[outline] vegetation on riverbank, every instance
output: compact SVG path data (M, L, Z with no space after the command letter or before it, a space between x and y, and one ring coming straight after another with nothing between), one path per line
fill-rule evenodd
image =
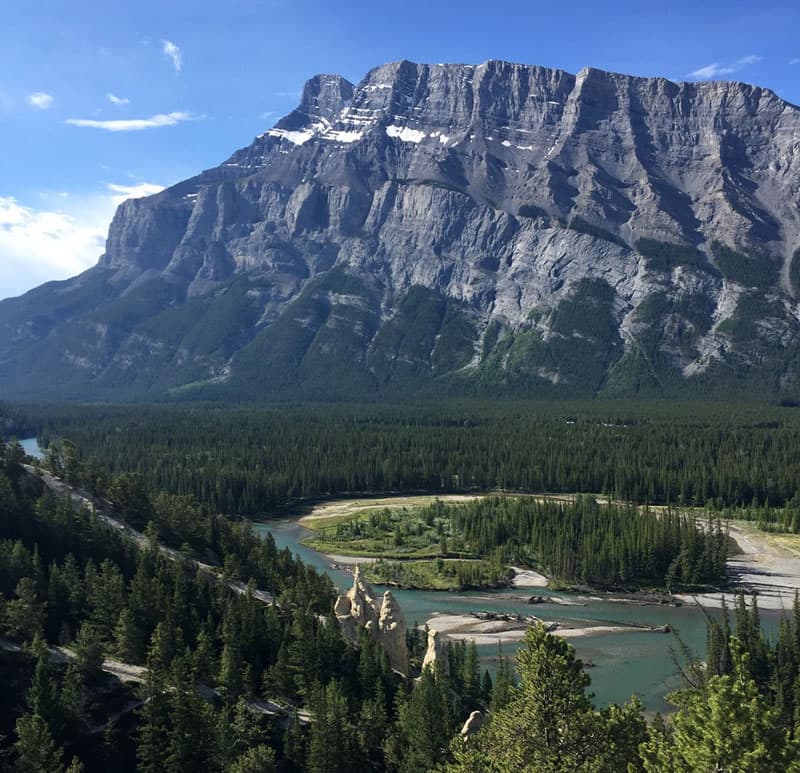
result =
M718 583L724 579L729 540L718 520L701 529L690 515L670 510L653 512L640 508L598 503L594 497L580 496L569 502L536 497L495 495L450 504L440 500L418 507L371 507L331 518L305 519L313 534L304 543L320 552L381 558L381 568L371 568L373 578L407 587L433 588L498 587L511 577L506 565L517 562L535 568L553 580L555 588L578 584L598 587L664 589L668 590ZM405 565L404 560L428 558Z
M499 562L484 560L447 560L438 558L434 560L412 561L390 561L382 559L364 567L363 573L370 582L408 589L459 591L475 589L491 589L507 587L513 578L515 571Z

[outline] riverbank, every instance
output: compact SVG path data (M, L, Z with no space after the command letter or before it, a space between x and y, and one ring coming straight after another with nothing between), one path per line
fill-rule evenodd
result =
M560 622L564 630L575 631L592 626L591 634L569 633L570 639L583 662L592 664L592 689L598 706L625 702L634 692L649 711L669 712L674 708L662 699L665 694L682 686L673 661L674 637L667 635L652 635L651 629L669 625L679 633L682 642L700 659L705 655L707 643L707 619L693 603L676 606L619 602L600 594L565 594L548 589L519 587L496 591L456 593L396 589L392 593L400 606L408 626L422 626L439 614L471 616L484 611L525 618L532 614L546 622ZM327 573L336 587L345 591L352 586L352 575L344 563L334 567L330 558L306 547L301 541L309 534L295 516L255 526L260 533L271 533L279 549L288 548L310 565ZM498 632L483 630L478 641L478 652L482 668L494 669L498 653ZM522 625L519 633L506 635L502 652L512 660L524 634ZM765 610L760 618L769 636L777 632L779 613ZM543 599L541 603L531 604L531 597ZM635 626L618 632L619 625Z
M711 608L721 608L724 599L730 607L738 592L756 595L759 608L770 610L792 610L795 596L800 590L800 535L771 533L758 530L754 523L738 521L730 523L728 531L739 547L741 552L730 557L726 563L731 589L695 595L687 594L676 594L675 598L687 604L697 604Z
M455 578L447 574L439 575L435 571L438 560L408 560L393 562L406 569L409 575L403 582L386 573L384 564L391 564L383 559L372 557L322 553L327 562L328 568L352 574L356 566L360 566L369 582L410 590L450 591L473 590L495 590L503 588L534 589L546 588L549 582L547 577L535 571L515 566L507 567L503 577L493 583L474 584L457 582ZM463 563L480 564L489 563L473 559L465 559ZM448 564L461 563L456 560L442 559L445 569ZM304 540L303 544L312 549L314 547Z
M724 599L731 605L737 593L756 594L761 608L775 610L787 610L792 607L795 593L800 591L800 535L764 533L750 522L735 521L729 524L729 532L740 551L727 559L728 587L700 593L642 593L621 591L608 593L589 588L575 589L582 594L594 594L606 601L635 604L685 604L720 608ZM430 495L344 500L319 504L307 515L299 519L299 523L315 532L315 536L305 544L328 555L333 564L344 566L354 563L367 563L381 558L394 561L436 559L440 546L431 544L415 551L407 548L405 553L393 547L387 551L385 543L380 545L382 556L370 550L358 551L364 555L343 555L330 549L335 544L351 547L347 542L331 543L324 539L325 529L368 516L371 511L394 512L422 507L438 501L455 504L477 499L490 494L468 495ZM548 588L548 579L532 569L516 566L510 587L523 588ZM456 590L459 585L439 582L426 585L412 584L407 587ZM567 495L530 495L556 500L569 499ZM654 513L663 508L654 507Z

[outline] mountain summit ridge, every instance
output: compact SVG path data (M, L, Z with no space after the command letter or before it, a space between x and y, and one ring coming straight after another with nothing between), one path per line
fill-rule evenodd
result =
M99 265L77 279L0 304L0 386L4 392L128 399L164 395L345 398L428 390L521 394L665 393L745 388L778 397L798 391L795 349L800 316L800 110L766 89L736 82L675 83L584 68L579 73L491 60L479 65L422 65L404 60L375 67L356 85L337 75L316 75L306 83L298 107L220 165L148 198L126 201L118 208ZM59 375L58 385L42 387L48 374Z

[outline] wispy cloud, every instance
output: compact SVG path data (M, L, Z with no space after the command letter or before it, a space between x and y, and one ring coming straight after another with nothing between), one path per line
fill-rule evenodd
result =
M162 50L164 54L170 58L175 69L176 73L180 73L182 69L182 51L175 43L167 39L162 39Z
M106 94L108 101L115 105L126 105L130 103L130 98L120 97L110 92Z
M712 79L733 74L739 71L744 67L755 64L761 61L761 57L756 55L748 55L741 58L732 63L724 64L717 62L707 65L689 73L689 77L701 79Z
M302 94L301 90L297 90L295 91L281 91L275 92L275 96L283 98L292 99L299 99Z
M54 97L48 93L42 92L35 92L25 97L28 104L37 109L45 110L51 107L54 101Z
M111 183L106 186L109 191L113 193L112 200L117 205L128 199L146 197L163 191L165 186L144 182L131 185L127 185Z
M791 59L789 62L790 65L795 65L800 64L800 57L798 57Z
M173 112L166 114L159 114L143 119L129 119L107 120L83 119L70 118L64 122L70 125L86 128L93 128L113 132L139 131L152 128L156 128L176 125L181 122L192 120L196 117L190 113L184 112Z

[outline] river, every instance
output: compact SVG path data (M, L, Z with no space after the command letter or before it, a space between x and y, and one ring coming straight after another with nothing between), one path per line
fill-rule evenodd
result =
M577 622L585 621L659 626L670 625L698 657L704 657L706 644L706 623L701 610L693 606L635 605L585 597L586 606L529 605L518 597L530 594L555 597L574 602L575 595L553 593L543 589L520 589L451 593L426 591L392 590L399 602L409 626L416 622L422 625L436 612L461 614L486 610L527 615L533 613L541 619ZM589 671L597 706L624 702L635 693L649 712L667 712L673 708L663 697L681 684L672 654L678 643L673 635L643 631L627 631L620 633L595 634L571 640L579 657L593 666ZM301 544L300 540L309 533L292 518L255 525L260 533L270 532L279 548L287 547L305 562L328 574L339 589L349 588L353 582L350 574L330 568L328 558ZM761 610L762 625L769 631L776 630L780 616L778 612ZM478 647L483 663L490 667L497 654L497 646ZM516 645L508 644L502 646L505 654L513 654ZM376 590L381 592L385 589L376 585Z
M36 437L31 437L22 439L19 441L26 454L37 459L44 459L44 452L41 448Z

